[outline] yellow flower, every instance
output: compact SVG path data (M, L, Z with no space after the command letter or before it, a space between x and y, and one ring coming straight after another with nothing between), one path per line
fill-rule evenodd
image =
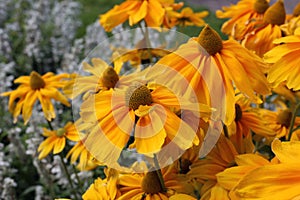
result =
M79 158L79 162L77 166L78 169L82 171L89 170L91 170L97 167L98 166L96 162L94 162L94 160L91 154L86 148L82 140L85 140L83 139L76 143L68 153L66 157L67 158L69 158L71 155L71 163L75 163L78 158Z
M158 63L176 70L189 81L189 84L194 90L196 92L200 102L209 103L211 98L217 98L216 95L220 95L220 102L222 102L222 98L226 98L226 106L222 105L217 109L224 109L226 113L225 124L231 124L235 117L235 107L233 102L235 102L235 97L233 82L236 87L252 101L257 103L261 103L261 100L256 96L255 92L259 94L269 94L269 87L264 72L266 72L268 68L262 59L243 47L237 42L233 40L222 41L218 33L208 26L206 26L201 32L198 38L193 38L174 52L162 58ZM215 88L224 87L225 91L217 91L222 94L214 94L215 96L211 97L207 88L213 86ZM214 81L213 84L207 86L208 81ZM215 81L218 77L222 81ZM205 53L201 47L203 47L206 51ZM216 65L216 69L212 68ZM206 100L200 100L204 98ZM219 75L214 75L219 73Z
M239 199L243 199L248 200L253 199L270 200L275 198L283 200L298 199L300 196L300 171L299 167L300 153L300 142L281 142L277 139L272 142L272 150L281 163L277 164L271 165L266 165L255 169L250 172L240 180L239 184L233 189L233 196Z
M86 62L83 63L83 70L90 73L92 75L88 76L76 75L70 83L64 87L64 92L67 96L71 98L75 98L79 95L88 92L98 92L101 90L107 90L114 87L121 82L120 78L118 74L120 73L122 67L122 63L118 62L114 62L115 65L114 68L108 65L106 62L99 58L92 58L91 61L93 66L92 66Z
M272 164L267 159L257 154L245 154L241 155L237 155L235 158L235 162L237 166L235 166L225 169L224 171L217 174L217 181L219 185L228 191L231 191L239 182L242 178L243 177L253 170L257 169L259 167Z
M16 79L13 83L21 83L16 90L7 92L1 94L1 96L10 96L9 103L9 109L12 114L13 112L14 122L16 122L18 115L22 114L25 124L27 124L32 114L32 110L35 103L38 99L40 101L45 118L49 121L55 118L55 114L54 107L51 101L53 99L62 103L67 106L71 106L68 100L64 95L60 93L58 89L62 88L66 85L67 81L63 81L63 79L69 78L69 75L67 74L54 75L53 73L49 72L42 76L34 71L28 76L22 76Z
M178 181L176 171L172 164L168 167L161 169L164 182L167 191L163 191L163 189L160 182L156 171L152 171L144 173L134 174L124 174L120 175L119 185L120 189L121 195L118 200L138 199L157 200L167 200L169 196L174 195L176 191L181 189L182 187L181 183Z
M289 17L289 18L285 24L281 25L281 28L285 35L300 35L300 3L298 3L294 9L293 11L293 15Z
M253 108L250 106L251 102L244 95L240 94L236 96L235 109L235 120L228 126L228 130L231 141L235 144L236 148L240 153L244 153L247 146L244 142L250 139L250 144L252 141L252 135L251 130L256 134L267 137L275 135L275 131L266 125L270 122L265 120L261 116L259 112L259 108Z
M275 44L282 44L275 47L271 50L265 54L264 58L266 62L270 63L274 63L269 72L268 77L268 81L273 84L274 87L277 87L280 83L285 82L287 87L294 90L300 90L300 78L297 76L300 72L300 68L298 67L299 59L299 52L300 36L287 36L282 38L281 38L274 41Z
M120 194L120 193L117 187L119 176L118 172L114 169L111 169L105 168L104 172L105 172L106 177L104 180L100 178L97 178L94 182L82 196L83 200L113 200L117 199Z
M227 168L231 167L235 165L235 157L238 153L233 145L230 140L225 137L226 136L221 135L216 145L212 150L206 157L195 162L191 165L191 169L187 174L190 178L195 180L201 184L202 184L201 190L199 191L202 198L200 199L210 199L211 197L215 197L215 199L225 199L228 195L228 191L223 188L217 184L217 174L223 171Z
M190 7L186 7L182 9L180 13L177 12L172 10L168 11L167 12L167 18L169 19L168 26L170 28L177 25L182 26L204 26L205 24L204 20L202 18L206 17L209 14L208 11L204 11L195 13L193 11Z
M43 135L47 138L39 145L38 150L40 153L38 158L41 159L45 158L52 150L54 155L55 154L59 153L64 149L66 142L66 138L72 141L79 141L80 137L78 132L74 124L70 122L68 122L64 127L57 130L49 130L45 128L43 128Z
M170 200L195 200L197 199L189 195L185 194L174 194L176 195L172 195L169 199Z
M106 31L110 32L113 28L129 19L129 25L132 26L144 19L148 27L158 27L162 24L165 13L165 9L164 9L160 0L127 0L119 5L114 6L114 8L110 10L106 13L100 16L100 23Z
M207 106L202 104L193 104L183 98L179 98L167 88L163 86L149 83L146 85L138 83L129 87L125 90L114 90L102 91L83 102L81 109L81 115L84 122L93 124L86 139L85 144L88 149L96 159L102 162L106 161L110 162L118 159L121 150L126 146L132 131L134 131L134 143L130 145L130 148L136 148L137 152L147 155L151 155L160 151L162 147L166 145L172 141L176 145L181 149L184 150L199 142L192 124L187 123L172 111L179 111L180 108L183 113L186 110L194 111L195 107L200 106L201 113L210 113L211 109Z
M139 67L140 64L152 64L152 63L155 59L159 59L164 56L172 52L169 50L165 50L164 47L151 48L149 44L147 44L147 39L143 38L136 44L134 49L130 49L120 48L113 49L115 52L113 56L114 61L116 61L120 63L125 63L129 61L131 65L135 67Z
M215 15L219 18L231 18L223 24L222 27L221 31L226 34L228 35L232 35L236 40L241 40L247 32L253 28L252 25L251 21L258 21L263 19L263 15L269 6L268 0L240 0L236 5L232 5L229 7L225 7L221 8L225 11L217 10Z
M254 22L255 24L254 29L246 35L244 39L242 41L242 45L246 47L248 49L253 51L258 55L261 57L268 51L272 49L275 45L273 42L274 40L279 38L282 37L282 32L280 28L280 24L281 26L285 21L285 17L286 17L284 5L282 0L278 0L278 1L267 9L264 15L264 18L262 22Z
M297 103L296 102L296 93L287 88L284 82L283 82L276 87L272 89L272 93L273 92L279 95L274 99L273 103L278 104L283 103L287 101L289 101L293 104Z
M264 109L260 109L259 111L264 119L269 123L267 125L272 129L275 134L274 136L278 138L284 137L288 138L289 128L292 116L292 112L291 110L286 108L287 109L280 109L277 111L272 111ZM300 125L300 117L296 117L294 127L295 128Z
M286 23L280 26L282 30L285 34L285 35L289 36L287 35L300 35L300 16L296 16L298 17L294 17L291 19Z

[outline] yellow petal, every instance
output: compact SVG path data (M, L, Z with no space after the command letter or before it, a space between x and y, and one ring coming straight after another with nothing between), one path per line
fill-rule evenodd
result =
M268 81L274 84L274 87L276 87L281 83L285 81L287 81L286 85L287 85L288 88L296 90L300 89L300 80L296 74L300 73L300 69L297 68L299 60L297 56L300 52L300 49L296 49L282 57L279 61L274 64L270 70L268 77Z
M38 97L38 91L30 91L26 96L22 109L22 114L24 121L25 124L27 124L31 116L33 107Z
M42 109L44 113L45 118L49 121L50 121L56 117L53 104L52 103L50 99L51 98L44 97L39 93L38 92L38 97L40 102L42 106Z
M57 138L54 145L53 154L55 154L59 153L64 149L66 141L65 137L60 137L62 138Z
M136 125L135 132L135 142L137 150L140 153L147 154L151 153L155 153L159 151L164 143L167 135L163 127L163 121L161 121L161 118L155 111L150 113L150 114L140 118L137 123Z
M162 23L165 12L165 11L161 4L158 0L151 0L153 1L148 1L148 11L146 16L145 19L147 26L152 27L159 27Z
M172 196L168 199L173 200L195 200L197 199L189 195L183 194L176 194Z
M196 139L197 137L195 131L185 122L182 120L176 115L167 109L165 109L165 110L167 117L164 126L167 133L167 137L182 149L184 150L190 148L195 141L195 137ZM197 142L195 143L199 143L199 140L196 140Z
M217 185L214 186L211 190L211 195L210 200L221 200L219 199L226 200L230 200L228 196L228 191L226 190L222 187L217 184Z
M235 158L236 163L240 166L243 165L248 166L246 165L253 166L261 166L270 164L268 160L259 155L255 154L244 154L240 155L237 155Z
M300 163L300 141L281 142L279 139L275 139L272 143L272 150L278 159L283 163Z
M41 159L45 158L52 150L54 145L55 140L55 136L51 137L50 137L46 139L40 144L38 148L38 152L40 152L39 157L37 158Z
M300 194L300 173L299 164L277 164L275 165L269 165L263 166L251 171L245 176L242 179L239 183L233 190L234 194L238 197L246 200L250 199L265 200L271 200L275 198L282 200L288 200L293 198Z
M127 13L130 15L129 18L129 22L130 26L131 26L137 23L143 19L146 15L147 13L148 1L142 1L141 5L140 5L133 10Z

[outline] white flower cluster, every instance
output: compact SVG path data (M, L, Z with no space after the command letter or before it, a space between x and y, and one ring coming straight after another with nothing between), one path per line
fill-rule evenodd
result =
M4 145L3 143L0 143L0 198L3 199L7 200L10 199L15 199L15 192L14 188L18 185L17 184L10 176L11 176L18 171L17 170L12 168L11 166L12 158L6 155L9 155L5 152Z

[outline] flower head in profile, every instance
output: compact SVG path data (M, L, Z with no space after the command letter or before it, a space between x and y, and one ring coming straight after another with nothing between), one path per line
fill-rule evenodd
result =
M284 109L279 109L276 111L272 111L264 109L260 109L260 111L259 111L263 119L264 118L268 122L267 126L272 129L274 134L273 137L282 138L282 137L287 139L289 131L291 121L292 117L292 112L291 110L287 108L282 108ZM292 128L295 128L300 125L300 117L296 117L295 120L294 127Z
M65 148L66 142L67 139L73 141L78 141L80 140L80 136L77 130L75 125L71 122L68 122L64 127L57 130L49 130L45 128L43 130L43 136L48 137L39 145L38 150L39 154L40 153L38 158L41 159L45 158L49 153L53 152L53 154L57 154L61 152Z
M202 83L206 74L210 81L214 74L218 73L221 75L215 76L222 80L213 85L221 84L224 89L222 98L226 97L225 106L226 112L225 123L229 124L235 119L235 108L234 104L235 100L235 96L234 87L238 88L243 94L253 102L259 103L263 102L255 94L268 94L270 91L268 83L264 73L268 70L268 66L264 63L262 59L242 46L237 42L233 40L222 41L222 40L217 32L207 25L203 29L198 37L190 39L187 43L182 45L179 49L158 61L159 64L170 66L184 76L190 83L200 100L200 98L206 95L203 91L207 91L204 85L207 83ZM212 69L213 65L214 65L216 69ZM198 95L199 91L202 95ZM208 97L212 99L216 97ZM204 48L205 51L200 50Z
M265 61L269 63L275 63L271 67L267 78L270 83L275 87L284 82L289 89L298 90L300 89L300 79L298 75L300 72L300 68L298 64L300 60L298 55L299 55L300 36L292 35L275 40L274 43L278 45L265 54L264 57Z
M204 26L205 24L204 20L202 19L208 15L208 11L196 12L194 12L190 7L186 7L182 9L181 12L177 12L173 10L167 10L167 17L168 21L167 26L169 28L179 25L180 26L186 27L184 26Z
M164 46L155 48L151 47L149 40L144 37L136 44L134 49L116 48L115 50L114 48L115 52L113 55L113 59L118 63L123 63L130 62L130 64L134 67L138 69L139 68L141 64L151 64L155 61L168 54L171 53L171 50L167 50L162 47Z
M295 7L293 11L293 12L292 16L287 17L286 23L280 26L282 30L286 36L291 35L300 35L300 3L298 3Z
M233 36L234 39L239 40L243 39L244 35L248 32L253 28L253 23L250 22L255 21L259 21L263 19L263 16L266 10L268 9L269 5L269 1L267 0L240 0L236 5L232 5L229 7L222 7L223 11L219 10L216 11L216 16L219 18L229 18L229 20L224 23L221 30L225 34Z
M242 45L246 47L248 49L253 51L258 55L261 57L268 51L272 49L275 45L273 42L274 40L279 38L283 36L281 30L280 25L284 24L286 16L284 4L282 0L278 0L278 1L267 9L264 15L264 17L262 21L258 22L252 22L255 23L254 29L247 33L242 41Z
M38 99L41 104L42 108L45 117L49 122L56 117L53 104L51 101L53 99L60 102L66 106L70 106L68 99L58 90L65 86L69 82L63 79L69 78L69 74L62 74L56 75L50 72L47 73L42 76L38 72L33 71L29 76L22 76L13 81L15 83L20 84L16 90L11 91L2 93L1 96L9 96L9 110L13 115L15 123L21 113L25 124L27 124L32 114L33 107Z
M251 103L248 98L241 94L239 94L234 98L236 99L235 104L235 120L228 126L228 130L229 136L231 140L234 144L239 153L244 153L248 150L244 149L249 145L245 145L244 141L245 143L248 139L248 144L252 143L252 137L253 133L266 137L274 136L276 134L273 129L272 129L267 125L272 122L268 121L260 115L259 108L255 108L251 107Z
M148 27L160 27L162 23L165 14L165 10L160 0L127 0L119 5L113 6L115 7L107 12L107 13L100 15L100 19L99 21L106 31L110 32L113 28L120 24L124 23L125 21L129 20L129 25L132 26L138 23L143 19Z

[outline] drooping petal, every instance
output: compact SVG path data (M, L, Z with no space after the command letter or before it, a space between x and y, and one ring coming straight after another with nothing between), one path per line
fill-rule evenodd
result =
M53 150L53 154L55 154L59 153L64 149L66 141L65 137L60 137L62 138L57 138L55 142Z
M144 154L155 153L159 151L164 143L167 135L163 124L165 119L163 117L159 116L155 109L159 108L154 108L154 110L150 112L149 114L144 116L139 119L136 125L135 130L135 144L138 152Z
M281 83L285 81L287 81L286 86L291 89L292 87L295 91L300 89L300 80L297 75L298 74L300 73L300 69L299 71L298 66L299 61L298 56L300 52L300 48L290 52L285 55L277 62L271 68L267 78L269 82L273 83L274 87L276 87Z
M165 12L165 10L162 6L161 3L157 0L151 0L153 1L148 1L148 9L147 16L146 14L145 20L147 24L147 26L152 27L160 27L160 26L162 23Z
M22 109L22 114L24 121L25 124L27 124L31 116L33 107L38 97L37 91L31 90L33 91L28 92L28 94L27 94L25 99L24 102Z
M300 195L300 174L299 163L295 164L283 164L269 165L263 166L251 171L245 176L242 179L239 183L233 190L234 194L238 197L247 200L253 199L262 200L271 200L275 198L283 200L288 200Z
M194 142L196 146L199 142L199 141L194 130L185 122L182 120L176 115L167 109L165 109L166 114L167 118L165 122L165 128L167 135L168 138L182 149L184 150L190 148Z
M54 146L56 138L55 136L51 136L47 138L39 145L38 150L39 153L40 151L39 157L37 158L41 159L45 158L52 150Z
M50 99L42 96L39 92L38 94L38 98L42 106L42 108L45 118L49 121L50 121L56 117L55 110L54 112L54 107Z
M131 26L137 23L143 19L146 15L147 13L148 1L144 1L140 2L140 5L135 8L135 9L128 12L129 16L129 22L130 26Z

